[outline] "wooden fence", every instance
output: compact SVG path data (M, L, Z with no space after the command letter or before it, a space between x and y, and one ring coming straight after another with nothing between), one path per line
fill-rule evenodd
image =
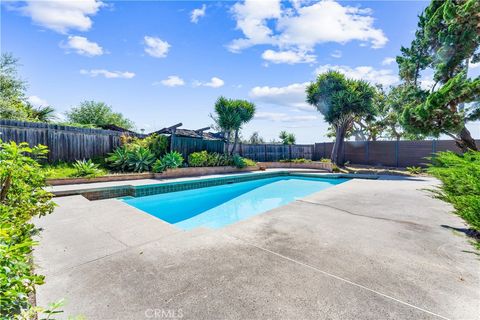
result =
M342 150L345 160L353 164L359 164L394 167L423 166L428 162L427 157L431 157L434 153L449 150L459 153L461 152L453 140L425 140L421 141L346 141ZM333 142L326 142L324 143L317 143L310 145L289 145L267 144L249 145L251 144L240 144L236 150L240 155L258 161L276 161L286 159L304 158L317 161L323 158L330 158L333 146ZM480 141L476 142L480 145Z
M353 164L358 164L382 166L395 167L420 166L425 166L429 161L425 158L432 157L437 152L450 150L461 154L461 150L458 148L453 140L423 140L419 141L346 141L342 150L345 160ZM318 160L322 158L330 158L333 146L333 143L316 143L314 147L314 153L313 160ZM480 145L480 140L477 140L477 145Z
M314 145L310 144L306 145L294 145L272 144L239 144L236 149L236 150L241 156L252 159L256 161L262 161L266 162L277 161L287 159L303 158L308 159L312 159L314 152Z
M120 145L120 138L123 133L117 131L97 129L90 129L50 124L19 121L0 119L0 138L4 141L27 142L32 146L40 144L48 146L49 150L48 162L61 161L71 161L103 156L111 152ZM172 150L179 151L186 160L188 155L193 152L205 150L209 152L213 152L224 153L224 145L223 141L217 140L205 140L196 138L182 137L176 136L173 140Z
M4 141L27 142L32 146L40 144L48 146L49 150L48 160L51 162L56 161L71 161L91 158L105 155L113 150L120 145L120 137L122 133L116 131L97 129L90 129L50 124L19 121L0 119L0 139Z
M187 160L189 154L191 153L205 150L209 152L224 153L224 142L220 140L206 140L198 138L183 137L175 136L173 140L173 145L172 143L171 149L181 153L185 160Z
M27 142L31 145L43 144L49 147L49 161L73 161L106 155L120 145L120 137L123 133L115 131L98 129L89 129L41 123L37 123L0 119L0 138L4 141ZM425 165L428 161L425 157L430 157L436 152L449 150L457 153L461 152L452 140L425 140L423 141L346 141L342 150L345 160L353 164L359 164L398 167L415 166ZM330 157L333 146L332 142L301 145L259 144L260 145L242 144L237 145L236 150L240 155L258 161L278 161L284 159L302 158L316 160ZM186 160L190 153L204 150L220 153L224 152L224 143L219 140L206 140L202 139L176 136L173 142L172 149L180 152ZM480 146L480 139L476 142Z

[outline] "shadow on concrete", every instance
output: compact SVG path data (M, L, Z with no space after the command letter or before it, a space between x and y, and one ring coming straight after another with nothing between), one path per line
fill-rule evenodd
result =
M379 180L395 180L400 181L398 180L413 181L423 181L423 182L427 181L431 181L431 178L427 177L416 177L410 176L392 175L379 175Z
M446 225L441 225L441 227L459 232L463 233L469 237L478 241L480 241L480 232L476 230L467 228L461 228L453 227Z

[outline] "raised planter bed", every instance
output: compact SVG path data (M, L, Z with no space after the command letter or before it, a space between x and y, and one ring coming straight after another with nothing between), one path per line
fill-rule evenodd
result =
M135 173L117 174L113 174L99 177L89 178L65 178L51 179L47 179L47 184L54 186L57 185L80 184L86 183L105 182L118 181L131 180L150 179L154 179L154 173L146 172L148 173Z
M47 184L54 186L57 185L80 184L89 183L119 181L131 180L150 179L168 179L186 177L191 177L208 175L229 173L248 172L260 170L257 166L253 166L240 169L233 166L222 166L220 167L190 167L174 169L168 169L167 171L160 173L150 173L152 172L141 173L115 174L92 178L69 178L47 179Z
M191 167L172 169L168 169L167 171L160 173L154 173L155 178L165 179L172 178L189 177L209 175L216 174L235 173L242 172L247 172L256 171L260 168L256 166L245 167L240 169L234 166L221 166L217 167Z
M325 170L329 172L332 172L333 166L331 163L323 162L308 162L304 163L284 162L260 162L256 164L261 168L259 169L280 168L291 168L308 169Z

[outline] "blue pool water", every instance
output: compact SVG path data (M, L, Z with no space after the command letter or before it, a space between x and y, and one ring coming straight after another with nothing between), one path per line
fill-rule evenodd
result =
M189 230L202 226L212 228L219 228L286 204L294 200L347 181L347 179L324 179L295 176L284 176L223 185L154 195L135 198L126 198L122 200L128 204L163 220L185 230Z

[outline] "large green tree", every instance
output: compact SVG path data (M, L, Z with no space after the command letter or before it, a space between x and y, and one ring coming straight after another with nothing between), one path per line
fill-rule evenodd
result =
M401 47L401 55L397 57L404 96L404 106L402 115L400 119L406 130L412 133L438 137L441 133L452 137L460 148L465 151L469 149L478 150L475 141L466 127L467 122L480 119L480 108L478 103L480 96L480 77L474 78L468 78L468 71L469 63L480 61L480 55L477 51L480 44L480 0L446 0L432 2L419 17L418 27L414 39L409 48ZM432 70L434 83L430 90L421 89L421 73L426 70Z
M335 128L335 141L331 157L332 162L338 165L343 165L344 161L342 150L346 133L350 130L356 117L360 117L375 114L375 110L373 100L375 93L375 89L365 81L349 79L339 72L335 71L329 71L318 76L316 81L307 86L306 91L307 95L306 102L316 107L319 112L323 114L325 121Z
M106 125L114 125L126 129L131 129L135 126L132 121L126 118L120 113L114 112L111 106L109 106L103 102L89 101L84 101L77 107L72 108L66 115L69 122L78 124L98 126L100 127Z
M19 64L18 59L9 53L3 53L0 59L0 118L7 119L12 119L28 121L32 121L49 122L55 119L55 110L49 106L44 106L34 107L28 100L26 96L27 82L20 78L18 74L18 70Z
M254 104L246 100L234 99L228 99L224 97L219 97L215 104L215 115L212 117L219 128L224 132L226 143L226 152L230 154L234 152L239 139L239 133L243 125L250 121L254 116L256 108ZM232 148L230 150L230 144L233 140Z

